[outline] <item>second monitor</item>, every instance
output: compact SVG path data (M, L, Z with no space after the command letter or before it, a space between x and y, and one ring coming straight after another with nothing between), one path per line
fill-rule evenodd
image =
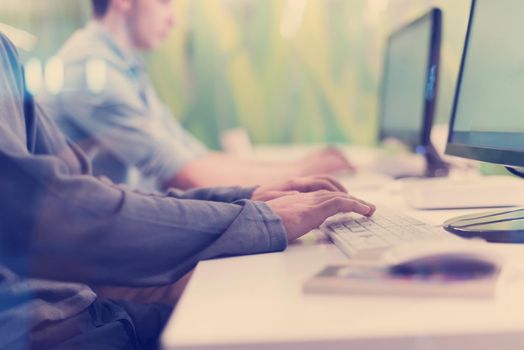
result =
M440 9L432 9L429 13L395 31L389 36L386 49L380 105L380 118L379 137L381 141L389 138L393 138L400 141L417 153L425 155L426 160L426 176L432 177L439 176L444 176L448 174L448 166L439 156L430 140L438 92L438 84L442 23L442 15Z

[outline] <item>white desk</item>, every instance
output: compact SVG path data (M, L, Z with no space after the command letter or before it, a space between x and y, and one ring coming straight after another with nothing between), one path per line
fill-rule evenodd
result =
M524 349L524 282L505 283L515 271L508 270L495 300L479 300L340 296L303 294L302 283L327 264L346 261L345 256L318 232L305 237L282 253L233 258L203 262L199 264L163 335L162 343L166 349L229 349L397 349L402 350L457 349ZM361 197L393 206L427 222L438 224L449 217L467 213L472 211L435 211L419 212L407 209L397 192L396 185L389 185L380 190L358 193ZM516 269L524 264L519 257L524 257L524 246L501 246L496 247L513 259Z

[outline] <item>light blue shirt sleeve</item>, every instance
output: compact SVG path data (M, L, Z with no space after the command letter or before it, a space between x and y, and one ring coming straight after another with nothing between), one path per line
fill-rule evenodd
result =
M98 93L89 89L86 79L86 65L84 61L66 65L66 82L63 91L55 99L54 104L58 104L59 114L67 118L88 137L83 140L74 140L83 148L83 143L92 144L111 154L124 164L138 168L145 177L155 177L160 184L165 184L189 162L202 156L207 153L206 147L181 127L175 119L153 94L154 100L145 103L140 93L142 87L121 68L108 61L107 69L106 87ZM46 106L46 97L42 102Z

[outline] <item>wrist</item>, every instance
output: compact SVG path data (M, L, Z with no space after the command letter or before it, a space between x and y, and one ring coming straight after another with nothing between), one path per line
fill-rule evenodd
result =
M254 187L249 198L253 201L258 201L259 195L260 190L261 186L258 186Z

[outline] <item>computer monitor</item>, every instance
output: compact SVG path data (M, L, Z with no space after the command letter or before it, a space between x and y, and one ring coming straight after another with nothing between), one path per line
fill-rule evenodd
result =
M524 33L524 23L520 15L524 12L524 2L520 0L473 0L452 115L446 154L509 166L524 166L524 104L522 100L524 93L524 48L522 44ZM443 226L449 231L464 237L481 237L492 242L513 242L524 243L524 209L514 209L478 215L467 216L447 221Z
M430 12L395 31L388 36L384 61L383 77L380 104L379 141L392 138L400 141L414 151L425 156L427 163L426 175L431 177L447 175L448 169L447 164L441 160L432 144L430 139L435 110L438 91L442 19L442 15L440 9L432 9Z

